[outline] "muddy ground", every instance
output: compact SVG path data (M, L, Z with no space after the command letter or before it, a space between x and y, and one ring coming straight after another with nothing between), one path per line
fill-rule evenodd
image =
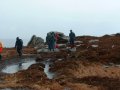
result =
M74 52L69 49L61 49L60 52L45 52L37 54L36 60L38 63L31 65L27 70L23 70L15 73L13 74L6 74L1 73L1 77L0 88L22 88L26 87L31 89L34 90L120 90L120 36L118 34L110 36L108 35L101 37L84 36L76 38L76 51ZM51 79L48 78L44 71L44 64L38 62L46 61L47 60L52 63L50 66L50 72L51 72L55 73L54 77Z

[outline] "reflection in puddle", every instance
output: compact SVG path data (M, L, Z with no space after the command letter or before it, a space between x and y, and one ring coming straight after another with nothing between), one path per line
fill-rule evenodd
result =
M55 75L56 74L49 71L50 67L50 63L51 64L49 61L49 60L45 62L42 63L46 65L45 66L44 71L47 76L47 78L52 79L53 79Z
M28 69L29 65L30 67L31 65L36 63L36 61L34 60L30 61L21 62L19 63L14 65L8 66L1 71L5 73L11 73L9 74L15 73L21 70L25 70Z
M27 57L26 59L22 59L22 60L17 62L16 64L6 65L5 69L4 67L2 71L2 72L6 73L11 74L15 73L21 70L26 70L27 69L33 64L38 63L34 60L36 59L30 58L28 59ZM44 71L48 78L49 79L53 79L55 75L56 74L49 71L50 67L51 63L52 64L49 58L48 60L47 60L40 63L43 63L45 66ZM9 89L8 88L8 90L9 90Z

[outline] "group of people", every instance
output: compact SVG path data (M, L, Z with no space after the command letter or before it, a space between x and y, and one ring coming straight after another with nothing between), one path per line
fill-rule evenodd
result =
M50 32L52 33L48 33L46 38L46 42L48 45L48 47L50 51L54 51L56 47L57 49L58 47L57 42L59 38L59 37L58 33ZM17 52L21 58L22 54L23 43L22 38L21 40L18 36L16 39L15 47L17 51ZM69 42L72 49L74 47L75 35L75 34L71 29L70 31L69 38ZM2 55L1 54L3 50L3 46L1 42L0 43L0 61L2 59Z
M48 43L48 47L50 51L54 51L56 47L57 49L58 47L58 46L57 42L59 38L59 37L58 33L50 32L52 33L47 33L46 40L47 45ZM75 37L76 37L74 32L71 30L70 29L69 38L69 42L72 49L74 46Z
M48 45L48 47L50 51L54 51L54 50L56 46L58 37L57 33L51 32L52 33L47 33L46 42Z

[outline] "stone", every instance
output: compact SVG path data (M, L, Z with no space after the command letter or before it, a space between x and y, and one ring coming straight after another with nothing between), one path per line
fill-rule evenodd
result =
M35 36L37 35L33 35L27 46L29 47L33 47L37 49L40 48L44 47L44 39L43 39L40 37Z
M47 34L49 34L53 32L56 34L57 33L59 37L57 43L60 44L64 44L68 42L69 37L65 35L63 34L65 33L54 31L52 31Z
M120 33L116 33L118 34L115 34L115 36L120 36Z

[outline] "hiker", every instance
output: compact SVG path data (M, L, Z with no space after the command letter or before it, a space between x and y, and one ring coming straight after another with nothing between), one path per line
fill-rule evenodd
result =
M50 32L52 33L48 33L46 39L46 41L48 45L48 47L50 51L53 50L54 52L55 47L55 43L56 39L55 41L55 36L54 32Z
M3 48L1 41L0 44L0 60L2 60L2 55L1 55Z
M20 57L22 56L22 52L23 44L22 38L21 40L18 36L16 39L15 47Z
M51 35L52 34L47 33L46 40L47 46L48 44L48 49L51 51L50 41Z
M71 30L70 29L69 40L71 48L75 47L74 46L75 37L75 33Z
M55 41L56 43L55 34L53 31L51 34L50 41L50 45L52 50L54 51L55 47Z

